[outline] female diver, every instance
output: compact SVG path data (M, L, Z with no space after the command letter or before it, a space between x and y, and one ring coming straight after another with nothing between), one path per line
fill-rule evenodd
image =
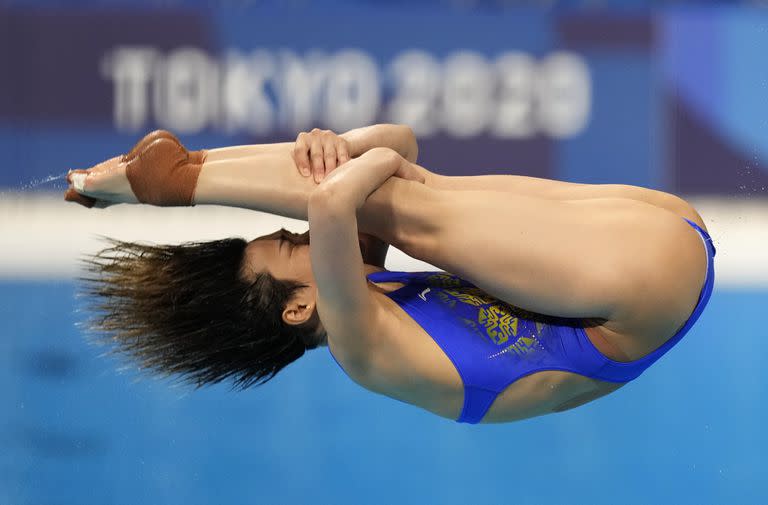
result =
M147 135L130 152L86 170L71 171L66 198L85 205L140 202L161 205L216 204L254 209L309 221L309 233L298 235L282 230L246 243L242 238L159 247L118 241L88 261L87 288L97 299L93 328L118 344L118 348L151 370L180 376L199 386L230 378L241 388L265 382L308 349L326 345L345 372L363 387L461 422L506 422L569 409L612 392L637 377L682 338L702 312L712 291L714 246L699 215L690 204L673 195L633 186L577 184L518 176L443 177L415 164L418 148L409 127L378 125L338 135L320 130L300 134L296 142L187 151L171 133L160 131ZM388 243L445 271L441 272L388 272L383 267Z

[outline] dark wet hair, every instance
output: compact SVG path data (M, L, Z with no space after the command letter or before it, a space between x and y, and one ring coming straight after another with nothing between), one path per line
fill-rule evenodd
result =
M242 277L241 268L247 243L240 237L206 242L191 242L178 245L149 245L109 239L110 247L84 259L85 273L81 278L82 292L88 299L86 306L90 315L85 325L96 342L114 344L112 351L137 361L141 368L166 376L177 375L181 381L199 387L232 378L234 389L243 389L266 382L316 344L304 344L313 341L316 328L309 325L291 326L282 321L282 310L301 284L276 279L267 273L258 273L250 282Z

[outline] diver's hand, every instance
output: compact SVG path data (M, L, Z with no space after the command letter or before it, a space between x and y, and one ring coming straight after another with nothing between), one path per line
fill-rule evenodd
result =
M348 141L330 130L321 130L316 128L309 132L302 132L297 137L292 155L300 173L306 177L313 176L315 182L319 183L331 172L350 159L350 147Z
M192 205L198 175L205 158L205 151L187 151L177 138L167 131L158 130L149 134L139 141L129 153L108 160L86 170L71 170L67 178L70 186L65 194L65 200L74 201L88 207L103 207L117 203L146 203L162 206L175 206Z

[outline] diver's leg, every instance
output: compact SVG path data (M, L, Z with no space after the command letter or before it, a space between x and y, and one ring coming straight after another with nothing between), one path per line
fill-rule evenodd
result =
M665 209L682 217L689 219L705 229L703 221L692 205L676 195L643 187L621 184L590 184L576 183L526 176L514 175L446 176L431 172L421 167L424 172L429 186L436 189L459 191L485 190L506 192L531 197L559 200L578 200L598 198L625 198L641 201Z
M550 200L494 191L455 191L435 189L415 182L392 178L370 196L359 217L360 228L379 235L410 255L467 279L489 293L513 305L535 312L556 316L580 318L600 318L624 323L628 327L648 327L648 331L663 331L685 321L696 302L706 269L706 258L699 237L685 221L665 210L639 201L615 198L576 200Z

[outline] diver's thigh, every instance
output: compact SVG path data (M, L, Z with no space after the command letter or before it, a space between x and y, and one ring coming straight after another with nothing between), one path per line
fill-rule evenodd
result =
M691 220L704 228L704 222L691 204L676 195L644 187L622 184L587 184L516 175L447 176L431 173L426 182L436 189L458 191L484 190L506 192L533 197L560 200L576 200L606 198L624 198L644 202L664 209Z
M598 317L610 319L617 306L629 302L619 297L627 294L624 285L627 275L637 275L637 268L630 268L639 254L654 252L670 243L665 225L672 214L652 206L628 199L604 199L569 201L550 200L490 191L444 192L433 208L422 211L436 223L434 231L416 236L415 256L466 279L492 295L518 307L535 312L564 317ZM633 223L631 233L627 233L628 223Z

